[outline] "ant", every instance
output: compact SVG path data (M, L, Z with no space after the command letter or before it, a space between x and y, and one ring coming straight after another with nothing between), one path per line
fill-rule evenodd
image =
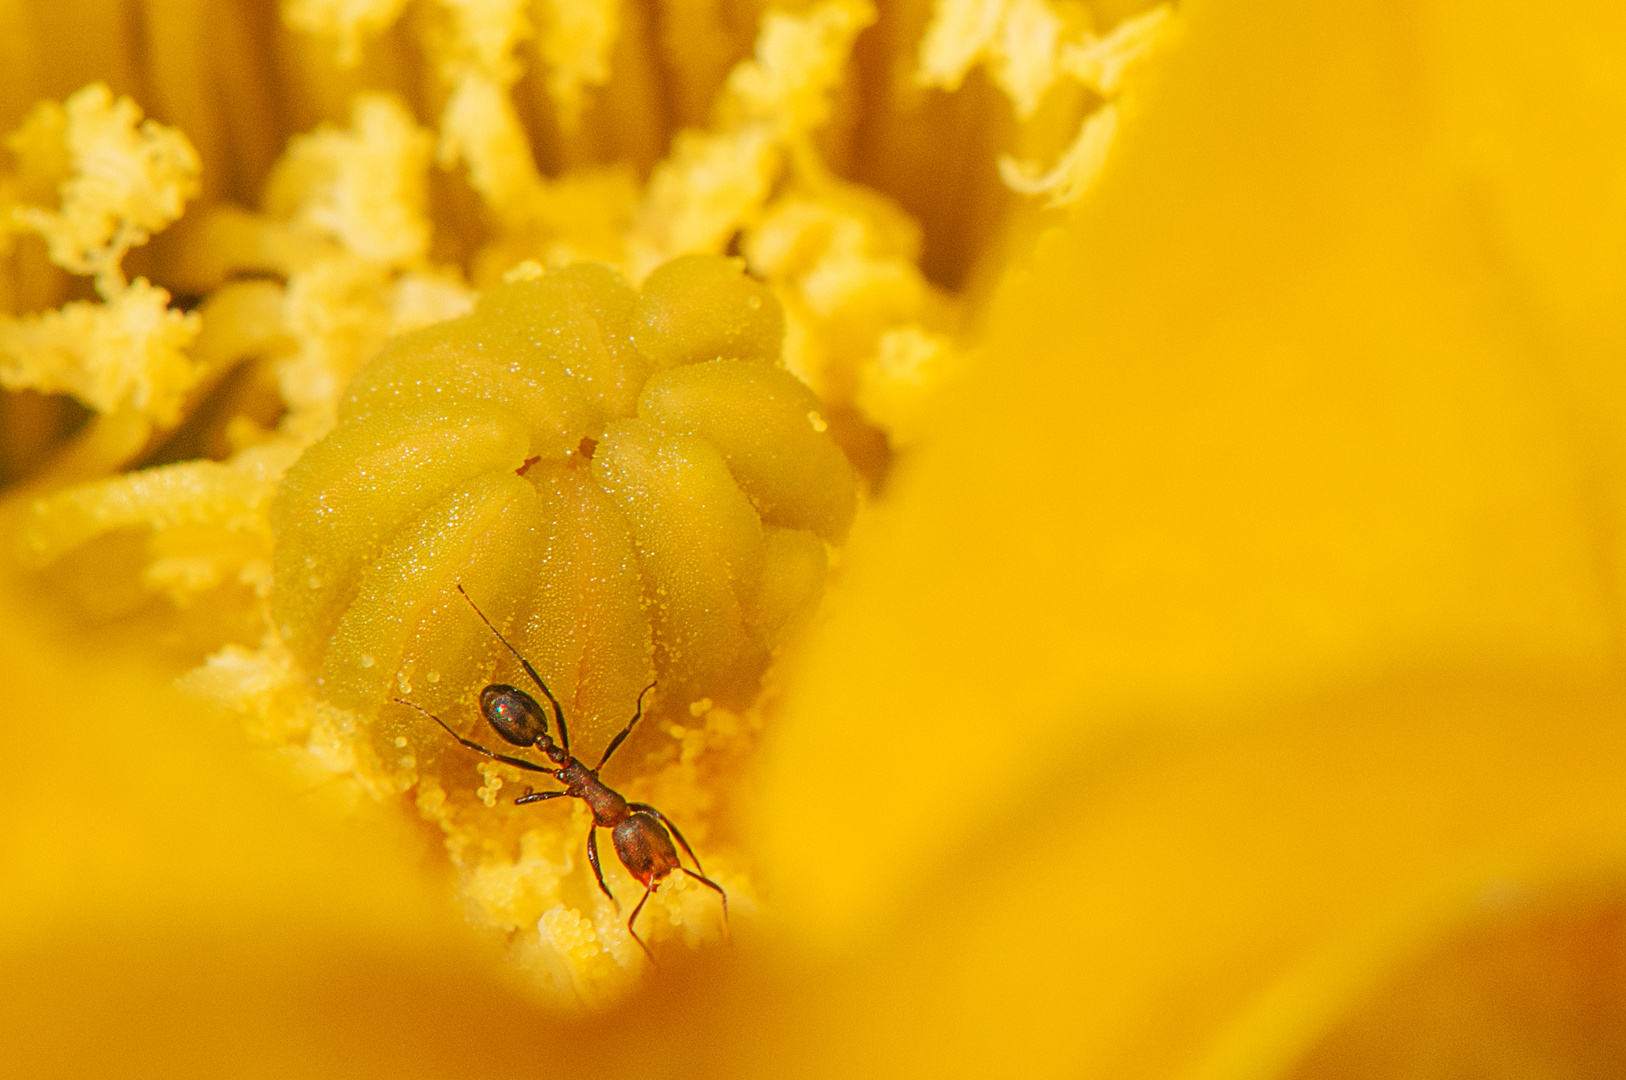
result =
M463 746L495 760L529 771L549 774L567 786L564 790L532 792L530 788L514 802L521 805L564 797L582 798L595 815L587 840L587 857L601 890L620 908L601 871L596 840L597 827L610 829L615 850L623 865L646 889L627 921L628 932L654 964L654 955L632 926L657 885L674 871L681 871L719 894L727 928L727 893L704 873L702 865L677 827L652 805L629 802L599 779L598 773L627 738L641 717L644 699L655 683L648 684L640 693L634 717L610 742L597 765L589 769L570 753L568 730L561 706L534 668L490 621L459 583L456 588L483 622L517 660L548 701L560 733L557 744L549 734L546 714L537 701L521 689L503 684L488 684L480 694L481 713L501 738L518 747L535 747L551 761L553 767L498 753L456 734L443 720L414 703L395 697L396 703L409 706L434 720ZM695 871L681 865L672 841L673 836L695 865Z

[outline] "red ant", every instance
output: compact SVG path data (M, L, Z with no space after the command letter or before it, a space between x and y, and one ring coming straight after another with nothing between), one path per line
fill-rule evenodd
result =
M569 796L582 799L595 815L587 840L587 856L601 890L620 908L601 871L596 841L597 827L610 828L615 850L623 865L647 889L626 922L629 933L654 963L654 955L632 926L656 886L674 871L681 871L720 894L727 928L727 893L704 873L702 865L677 827L652 805L629 802L599 779L598 774L641 717L644 698L655 685L653 681L640 692L635 716L609 744L596 767L589 769L570 754L568 731L561 706L534 668L502 635L458 583L456 588L484 623L516 659L549 702L561 737L556 744L548 732L546 713L530 695L514 686L489 684L480 693L481 714L502 738L515 746L539 748L555 768L492 751L455 733L441 718L402 698L393 699L430 717L462 745L485 756L527 771L547 773L566 785L565 790L533 792L529 789L514 801L521 805ZM698 869L693 871L681 865L672 841L673 836Z

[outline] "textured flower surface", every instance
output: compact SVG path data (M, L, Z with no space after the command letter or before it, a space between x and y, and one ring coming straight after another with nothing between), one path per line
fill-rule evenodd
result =
M1126 59L1151 25L1109 3L1088 14L1045 2L885 8L855 47L918 62L918 85L969 111L1008 99L1005 135L955 144L1058 208L956 201L921 116L878 107L865 122L863 181L831 195L803 137L857 99L902 94L892 74L828 97L867 11L838 3L772 12L745 67L730 22L682 4L657 5L681 71L671 155L643 128L594 129L595 111L637 96L608 73L635 39L547 2L530 11L546 78L522 81L489 5L289 4L286 16L362 72L314 106L241 72L230 102L314 116L289 148L231 142L188 63L152 81L149 109L196 141L207 218L189 240L179 224L70 297L32 235L10 250L12 327L65 300L109 311L139 287L198 288L200 325L165 341L185 379L237 402L230 422L152 458L170 417L117 393L64 445L44 396L8 404L7 449L40 454L4 507L18 549L0 595L0 964L6 1052L27 1075L460 1075L525 1069L570 1075L1259 1077L1614 1076L1626 1054L1626 698L1621 682L1626 546L1626 75L1616 57L1626 18L1615 5L1383 4L1192 0L1161 66L1137 97L1107 100L1113 26ZM773 676L770 706L703 721L726 755L728 723L763 728L752 756L709 774L679 760L642 774L704 814L755 905L729 947L665 948L660 970L615 983L621 952L576 945L516 948L513 926L539 921L525 866L561 859L543 837L529 856L454 858L351 758L342 706L301 696L251 619L274 557L255 530L293 457L332 427L342 384L391 335L456 316L518 262L612 261L636 281L677 251L725 249L736 246L786 304L786 366L851 424L905 446L855 522L822 615ZM427 165L429 145L387 98L349 99L408 17L441 34L439 160L464 169L469 231L412 233L423 185L360 183L345 162L391 160L395 180ZM45 50L58 11L2 8L18 58L4 73L12 123L95 78L137 87L115 17L64 60ZM595 137L645 177L538 171L491 116L529 90L559 95L558 160ZM282 156L258 211L227 210L211 165L229 144L246 175ZM4 201L44 207L37 178L85 172L19 138ZM146 54L207 54L184 4L148 16ZM76 393L72 358L23 352L0 372L39 391ZM256 737L309 782L300 790L206 705L233 691ZM976 347L936 395L908 389L943 340ZM318 62L308 41L246 18L234 30L274 35L284 71ZM1064 160L1109 124L1117 136L1052 186L1034 160ZM874 191L888 191L922 223L923 247L900 240ZM602 212L626 183L624 210L558 227L559 197ZM346 194L387 189L390 215L344 213ZM231 310L239 341L210 339L211 311ZM537 962L593 954L538 983ZM230 384L218 374L247 354L260 365ZM655 9L621 5L623 29Z

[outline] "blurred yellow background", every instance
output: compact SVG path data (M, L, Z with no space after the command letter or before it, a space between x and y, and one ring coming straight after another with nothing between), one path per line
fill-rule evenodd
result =
M766 914L735 946L675 960L603 1014L563 1016L527 995L453 912L428 842L395 824L299 803L233 739L183 704L132 644L60 627L23 585L2 598L0 658L8 691L0 740L0 1043L17 1075L462 1075L522 1071L608 1076L1062 1075L1096 1077L1612 1076L1626 1059L1626 744L1621 687L1626 327L1626 16L1617 6L1192 0L1180 44L1125 125L1097 189L1002 279L973 368L856 529L828 615L802 658L764 749L751 834Z

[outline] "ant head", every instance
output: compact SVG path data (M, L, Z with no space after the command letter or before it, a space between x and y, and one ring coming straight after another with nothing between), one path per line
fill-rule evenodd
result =
M545 713L534 699L522 690L509 685L491 684L482 691L480 701L482 714L501 737L511 744L524 747L551 744Z

